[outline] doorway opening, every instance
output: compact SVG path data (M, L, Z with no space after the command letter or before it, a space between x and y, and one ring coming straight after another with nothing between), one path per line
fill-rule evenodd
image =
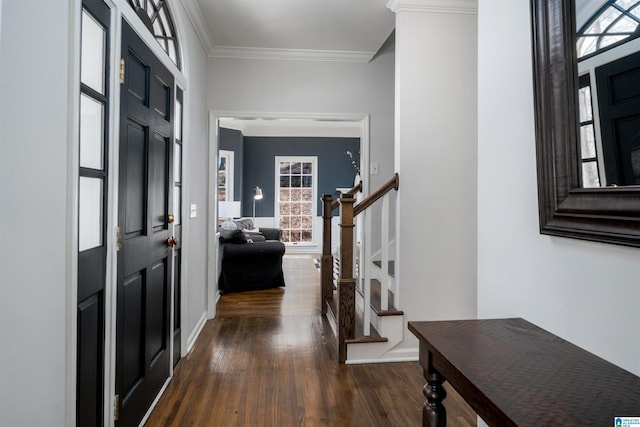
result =
M208 298L209 318L215 317L215 306L218 295L217 280L219 273L219 261L217 232L218 226L218 194L217 181L221 149L229 150L228 146L221 146L221 135L230 129L239 132L244 137L259 139L263 142L270 138L351 138L358 143L355 149L346 149L338 156L324 162L318 159L318 165L314 169L318 170L324 165L340 162L346 163L351 170L351 176L345 186L352 187L356 174L367 178L369 172L369 116L365 114L357 115L269 113L229 113L211 111L210 115L209 186L208 250L210 254L208 269ZM288 217L290 232L292 219L290 214L284 215L276 208L279 198L279 179L276 175L275 154L270 158L259 157L257 168L248 158L250 154L235 152L235 173L242 175L235 177L235 201L242 201L242 216L252 218L253 198L255 187L260 187L265 197L256 204L256 227L279 227L281 221ZM297 227L297 244L288 247L288 253L319 253L321 249L321 232L311 233ZM316 201L312 208L312 220L317 230L321 230L322 214L317 212L321 205ZM353 158L348 156L347 151L354 156L358 164L357 172L351 165ZM250 176L257 169L261 169L260 179ZM316 199L325 191L316 185ZM363 191L368 192L368 181L364 180ZM281 152L282 157L289 154L293 156L301 154ZM305 240L311 237L311 242L303 241L303 232ZM331 188L330 193L334 192L337 188ZM305 179L303 173L299 179ZM271 181L275 184L265 185ZM288 187L290 195L292 187Z

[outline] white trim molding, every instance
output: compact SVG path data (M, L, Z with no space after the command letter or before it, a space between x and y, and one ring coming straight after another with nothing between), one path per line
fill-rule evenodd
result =
M407 11L412 12L444 13L449 14L478 14L478 0L389 0L386 7L395 13Z
M316 50L300 49L288 49L266 48L244 47L220 46L215 46L210 52L209 56L216 58L249 59L276 60L311 61L332 62L346 62L367 63L372 59L376 52L356 51Z
M183 350L184 354L182 354L182 358L183 357L190 353L194 346L208 319L207 318L207 314L205 310L201 316L193 330L189 336L187 342L187 346L186 350Z
M200 8L196 1L197 0L181 0L187 14L203 47L206 53L210 56L214 48L214 43L210 32L205 22Z

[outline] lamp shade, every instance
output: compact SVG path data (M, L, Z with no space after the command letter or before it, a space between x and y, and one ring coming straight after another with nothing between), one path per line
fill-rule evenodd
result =
M259 200L263 198L263 196L261 188L257 186L254 191L254 198L255 200Z
M219 201L218 204L218 218L239 218L241 215L241 201Z

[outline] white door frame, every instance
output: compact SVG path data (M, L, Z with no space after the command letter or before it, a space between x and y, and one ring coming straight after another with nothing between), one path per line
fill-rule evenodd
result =
M207 296L208 318L214 318L216 314L216 302L220 295L217 286L217 280L219 273L219 261L216 217L217 219L217 195L216 186L212 184L217 177L217 173L219 138L219 124L221 118L244 119L293 119L330 120L346 122L358 122L360 129L360 169L363 180L363 194L369 194L369 172L370 140L369 127L370 115L365 113L360 114L297 113L248 112L210 110L209 115L209 136L208 187L207 250L208 254L207 277Z

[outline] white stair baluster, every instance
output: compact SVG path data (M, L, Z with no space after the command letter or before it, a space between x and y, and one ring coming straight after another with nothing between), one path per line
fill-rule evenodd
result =
M388 293L390 281L389 278L389 194L386 194L382 200L381 234L381 267L382 271L381 284L381 310L388 310Z

